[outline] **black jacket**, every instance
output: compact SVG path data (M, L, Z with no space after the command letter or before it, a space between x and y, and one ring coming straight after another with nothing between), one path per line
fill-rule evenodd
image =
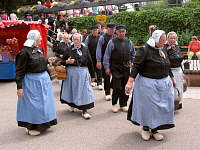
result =
M48 59L44 57L43 53L43 49L35 47L33 48L25 47L21 52L17 54L16 59L16 77L17 89L21 89L22 87L22 81L26 73L38 73L42 72L47 71L47 69Z

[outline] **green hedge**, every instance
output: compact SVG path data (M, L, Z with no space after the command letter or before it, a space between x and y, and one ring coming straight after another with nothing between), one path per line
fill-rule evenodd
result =
M153 24L156 25L167 33L171 31L175 31L178 35L179 39L179 45L188 45L192 35L196 35L200 37L200 18L199 20L200 12L200 8L184 8L177 7L173 8L169 8L165 9L161 8L151 9L139 11L129 12L123 12L109 16L107 18L107 22L114 22L117 24L125 24L127 28L127 36L133 41L134 45L144 45L146 41L149 37L148 28L148 26ZM95 17L91 16L93 17L87 17L69 18L68 20L69 24L74 24L75 28L79 30L81 30L85 28L89 30L91 26L95 23Z

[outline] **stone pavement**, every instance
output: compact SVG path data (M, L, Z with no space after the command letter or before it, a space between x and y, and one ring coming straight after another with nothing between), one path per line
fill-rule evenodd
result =
M183 98L186 99L199 99L200 101L200 87L189 87L185 93L184 92Z
M140 134L140 128L126 120L126 113L120 112L115 114L111 112L111 102L104 101L104 92L94 88L95 96L95 108L89 111L92 115L91 120L84 120L81 116L81 112L70 113L67 109L67 105L61 105L59 101L59 95L60 87L56 81L53 82L55 100L56 104L58 124L47 131L46 133L36 137L32 137L26 134L25 129L17 127L16 118L16 103L17 105L16 87L15 82L0 81L0 93L1 97L0 114L0 150L74 150L198 150L200 145L199 134L200 118L199 120L200 112L199 110L200 106L200 87L189 87L184 96L183 109L175 113L175 123L176 127L169 130L160 131L165 135L165 141L156 141L152 139L149 141L142 141Z

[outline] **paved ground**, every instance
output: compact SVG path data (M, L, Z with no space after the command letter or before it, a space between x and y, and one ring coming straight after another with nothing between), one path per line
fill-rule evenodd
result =
M59 101L59 84L55 81L53 82L54 92L56 104L58 124L50 129L43 135L35 137L28 136L25 132L24 128L17 127L16 120L16 107L17 101L16 90L16 86L14 82L5 82L0 81L0 93L1 97L0 114L0 150L77 150L198 150L200 142L199 138L200 114L199 107L200 109L200 87L190 87L184 95L183 109L175 113L175 121L176 127L170 130L160 131L165 135L165 140L160 142L152 140L148 141L144 141L141 139L139 127L133 125L126 120L126 113L121 112L114 114L111 111L111 102L104 101L104 95L103 91L99 91L94 88L96 101L95 102L95 108L89 111L94 116L89 120L82 119L80 112L72 113L68 111L66 105L61 105Z

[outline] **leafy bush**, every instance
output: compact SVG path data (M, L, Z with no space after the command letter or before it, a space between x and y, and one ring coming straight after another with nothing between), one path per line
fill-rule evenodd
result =
M196 0L194 1L190 1L186 3L184 7L187 8L200 8L200 1Z
M125 24L127 28L127 36L133 41L134 45L144 45L147 40L149 37L148 27L153 24L154 25L156 25L167 33L171 31L175 31L180 36L179 39L179 44L182 45L188 45L192 35L200 36L200 18L199 20L200 12L200 8L185 8L175 7L173 8L169 8L165 9L161 8L142 10L143 11L126 12L122 12L107 17L107 22L113 22L117 24ZM91 26L95 23L95 17L91 16L93 17L84 17L72 18L68 19L68 22L74 24L75 28L81 30L85 28L89 30Z

